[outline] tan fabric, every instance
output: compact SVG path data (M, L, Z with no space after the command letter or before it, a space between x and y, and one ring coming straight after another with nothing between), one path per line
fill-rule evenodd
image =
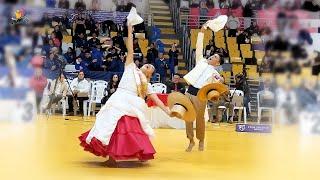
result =
M199 140L204 140L205 134L205 122L204 115L207 101L201 101L196 97L198 96L194 96L188 93L186 93L186 95L191 101L194 106L195 109L197 114L196 117L196 138ZM186 122L186 132L188 139L193 139L194 135L193 128L193 122Z
M60 90L63 97L66 97L68 89L68 86L66 82L63 82L61 85L61 89ZM55 94L54 89L56 81L55 79L54 82L51 84L50 89L50 94ZM58 82L60 83L59 79Z

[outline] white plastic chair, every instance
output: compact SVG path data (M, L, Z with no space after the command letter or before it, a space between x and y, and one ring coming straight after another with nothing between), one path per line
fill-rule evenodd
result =
M165 84L159 83L154 83L153 85L152 83L152 88L155 93L160 93L165 94L167 91L167 86Z
M45 108L46 108L49 102L50 87L51 87L53 80L49 79L47 79L47 84L43 92L43 94L40 105L41 109L40 113L41 112L42 113Z
M233 118L235 110L240 110L238 111L243 110L244 112L244 121L245 125L247 123L246 108L243 106L243 97L242 100L239 101L242 101L240 104L234 103L236 102L230 102L233 103L234 109L233 107L232 118ZM231 96L235 97L236 96L240 97L238 96L244 97L244 92L240 90L230 90L230 92ZM227 107L225 106L219 106L218 109L227 109ZM229 111L227 111L227 116L229 119ZM239 119L240 121L240 118Z
M91 91L91 95L89 99L89 105L88 112L88 116L90 116L91 111L93 111L93 115L95 115L95 110L96 104L100 104L102 99L105 95L105 89L107 88L108 84L108 82L104 81L96 81L92 83Z
M270 111L271 111L272 115L271 120L273 124L275 120L275 112L274 108L270 107L264 107L260 105L260 95L265 91L259 91L257 94L257 99L258 115L258 123L260 124L262 113L263 110Z

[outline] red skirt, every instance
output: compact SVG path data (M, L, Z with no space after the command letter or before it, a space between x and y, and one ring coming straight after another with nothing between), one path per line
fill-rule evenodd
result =
M103 145L99 140L94 137L91 140L90 144L86 144L86 139L90 131L83 133L79 138L81 142L80 144L85 150L90 152L97 156L107 157L106 156L111 157L116 160L123 160L138 159L144 161L154 159L155 150L152 145L147 134L143 131L138 118L134 117L127 116L123 116L119 120L108 145Z

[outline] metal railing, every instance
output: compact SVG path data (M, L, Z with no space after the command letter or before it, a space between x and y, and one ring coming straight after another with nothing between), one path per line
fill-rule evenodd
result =
M182 50L184 58L186 61L187 70L191 70L194 66L195 64L195 60L193 50L191 48L191 42L189 28L185 27L187 26L183 26L181 27L182 43Z
M179 8L177 6L177 1L175 0L170 0L169 4L171 13L174 26L175 30L175 32L179 32L180 30L180 15L178 10Z

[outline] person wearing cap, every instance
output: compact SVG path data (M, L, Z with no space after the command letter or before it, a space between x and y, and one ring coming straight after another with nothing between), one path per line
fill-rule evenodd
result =
M199 152L204 150L205 126L205 122L204 115L207 102L205 101L201 101L197 96L199 89L211 83L212 82L216 82L223 81L223 79L220 75L216 69L220 66L220 62L222 58L217 54L212 55L208 59L204 58L203 51L203 45L204 33L207 28L208 22L202 26L201 30L198 34L196 46L196 65L189 73L184 76L184 78L189 85L188 91L186 92L186 96L188 96L194 106L196 113L196 137L199 141ZM193 126L193 122L186 122L186 131L187 137L190 141L189 145L186 150L188 152L192 151L195 144L194 137Z

